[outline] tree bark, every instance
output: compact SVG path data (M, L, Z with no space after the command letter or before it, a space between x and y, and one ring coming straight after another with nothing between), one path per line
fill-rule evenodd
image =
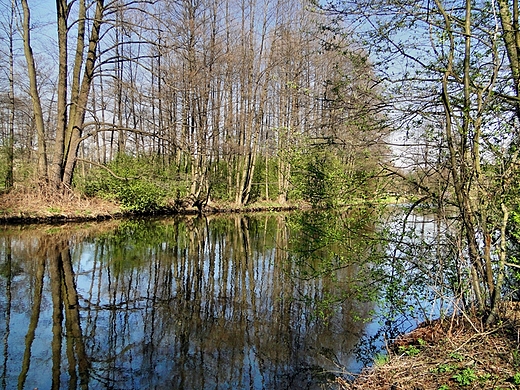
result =
M47 158L45 136L45 129L42 106L38 89L37 71L31 44L30 19L30 11L27 0L21 0L23 15L23 22L22 26L23 32L23 38L24 52L28 68L28 74L31 100L33 105L33 112L37 134L37 140L38 178L41 183L46 183L48 180L47 167Z
M68 74L67 28L68 6L66 0L56 0L57 12L58 42L59 57L58 62L57 104L56 134L55 138L53 158L50 173L50 181L57 190L61 186L65 136L65 132L67 124L67 80Z
M69 118L70 123L69 128L71 129L70 140L70 146L67 152L64 169L63 182L64 186L71 186L79 147L81 140L87 104L90 90L94 75L94 71L97 58L97 48L100 37L100 30L103 23L103 16L105 9L104 0L97 0L94 20L90 36L89 43L84 72L78 96L77 101L72 103L76 106L75 114Z

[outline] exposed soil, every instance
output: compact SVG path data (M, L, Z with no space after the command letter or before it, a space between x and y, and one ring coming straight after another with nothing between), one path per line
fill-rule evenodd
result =
M383 390L442 390L465 389L520 389L520 306L510 303L504 304L503 321L487 330L478 320L460 317L424 324L408 334L395 341L390 349L387 362L378 364L362 373L352 382L338 377L336 382L340 390L374 389Z

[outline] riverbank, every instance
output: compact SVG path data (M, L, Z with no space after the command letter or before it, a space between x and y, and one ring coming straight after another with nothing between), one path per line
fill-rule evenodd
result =
M89 198L73 192L58 195L54 194L50 195L40 191L28 191L21 189L6 193L0 194L0 223L9 224L69 222L80 222L102 220L127 217L138 215L168 215L183 214L190 215L199 213L198 209L192 206L174 207L166 206L151 213L137 213L125 210L118 203L99 198ZM266 211L284 211L307 208L306 204L279 204L275 202L259 202L243 207L237 207L232 204L210 204L205 207L204 213L220 213Z
M409 334L397 340L385 357L378 357L374 367L363 372L351 382L339 377L336 382L340 390L441 390L468 389L520 389L520 307L508 304L504 320L492 328L486 329L475 319L471 320L462 317L424 324Z
M76 221L99 220L121 217L125 214L119 205L113 202L97 198L88 198L71 192L64 194L55 194L51 195L47 194L42 191L36 191L30 192L24 189L15 189L8 193L4 193L0 195L0 221L4 223L31 223L61 221Z

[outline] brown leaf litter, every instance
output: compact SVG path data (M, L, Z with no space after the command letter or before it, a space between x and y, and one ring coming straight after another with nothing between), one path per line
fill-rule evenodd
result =
M501 322L490 328L486 328L479 320L462 316L425 323L410 333L397 339L389 349L387 362L365 370L352 382L342 378L336 378L337 388L341 390L373 389L384 390L442 390L465 389L520 389L520 307L518 303L508 303L503 305Z

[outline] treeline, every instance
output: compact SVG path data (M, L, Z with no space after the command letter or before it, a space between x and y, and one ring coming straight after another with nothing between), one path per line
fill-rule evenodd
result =
M365 52L350 41L347 33L334 29L329 18L301 0L204 0L105 2L101 0L60 1L49 23L43 23L42 10L24 0L2 3L2 49L5 74L1 87L2 159L1 174L7 190L16 182L42 186L57 192L78 187L90 195L113 196L131 208L156 207L159 202L205 202L212 199L240 206L256 200L286 202L289 198L323 202L323 198L312 195L318 189L330 192L327 202L334 202L335 192L352 191L352 197L374 192L375 181L368 183L384 150L378 141L385 135L381 121L377 83Z

